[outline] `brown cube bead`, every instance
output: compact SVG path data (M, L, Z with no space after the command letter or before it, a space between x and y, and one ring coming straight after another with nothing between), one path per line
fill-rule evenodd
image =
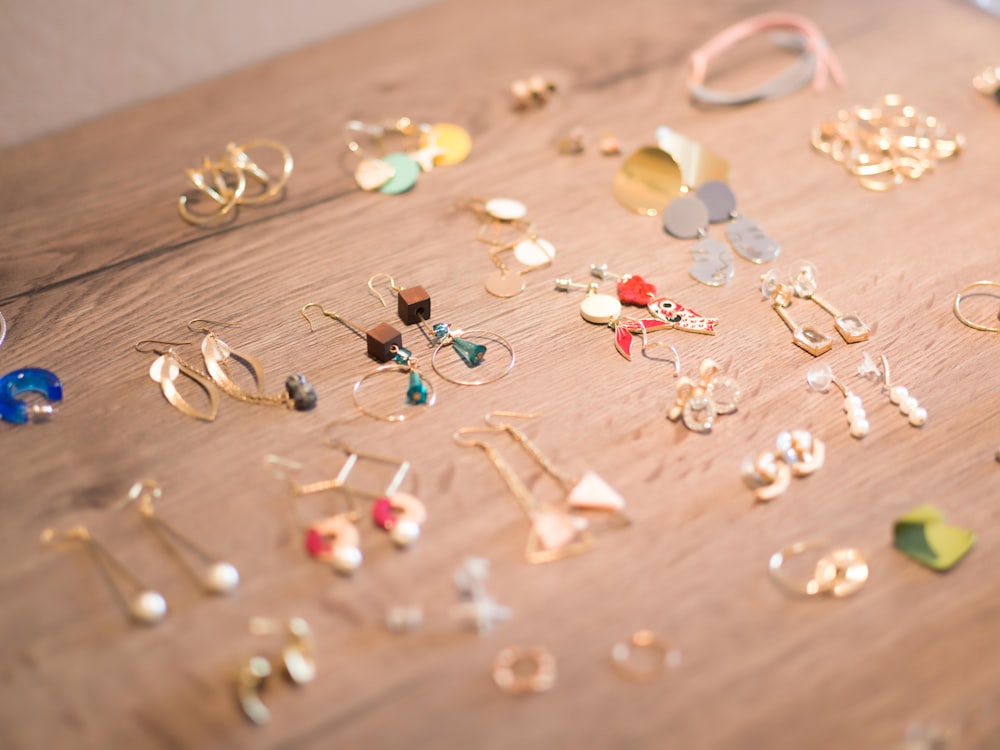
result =
M393 348L402 348L401 333L391 325L384 323L380 323L367 331L367 348L369 356L379 362L388 362L393 358L394 354Z
M403 323L407 325L418 324L421 319L429 320L431 313L431 298L423 286L415 286L399 290L398 295L398 314Z

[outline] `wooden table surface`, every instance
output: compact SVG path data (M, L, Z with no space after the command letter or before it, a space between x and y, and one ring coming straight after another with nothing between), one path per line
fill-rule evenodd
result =
M687 52L729 23L772 8L771 2L463 2L453 0L6 152L0 167L0 308L10 324L1 369L44 366L60 374L67 395L53 423L0 428L0 644L0 745L6 748L336 748L447 747L895 748L911 723L945 726L961 748L1000 747L1000 537L996 337L961 326L950 311L954 293L967 282L997 276L997 105L971 89L971 76L996 59L999 22L959 0L783 4L817 21L843 62L850 85L737 109L706 111L691 106L683 87ZM741 209L781 242L780 271L810 259L826 298L861 313L875 330L869 343L847 347L838 337L824 361L865 399L872 431L862 442L849 438L839 398L809 392L804 375L811 362L757 291L760 269L738 259L736 278L722 289L700 286L686 275L690 244L616 205L609 187L619 159L556 154L554 141L574 125L617 134L627 152L652 140L664 123L726 157ZM350 387L371 366L353 333L327 319L311 335L297 310L315 300L367 325L391 318L364 289L369 275L383 271L432 291L435 319L497 331L516 345L517 364L509 378L478 389L437 382L439 402L427 415L402 425L352 419ZM417 548L400 553L371 524L361 524L364 566L349 580L305 556L286 489L262 465L267 453L301 461L303 481L333 476L343 459L322 444L327 424L356 448L411 460L406 489L424 499L430 514ZM688 373L709 355L742 384L743 402L706 437L664 420L675 388L669 363L617 355L610 333L579 318L580 295L554 293L551 279L606 262L612 269L643 274L684 304L720 319L718 335L655 334L677 348ZM521 556L528 525L497 473L480 452L456 447L450 435L494 409L540 412L524 430L563 472L597 471L627 498L632 527L600 535L594 551L549 565L531 566ZM215 423L195 422L171 408L146 373L152 359L131 348L139 338L191 338L184 324L195 316L242 322L221 337L265 362L267 391L301 370L319 389L320 406L305 415L223 399ZM845 107L896 92L967 135L967 150L918 182L872 194L808 145L809 128ZM395 197L358 191L341 134L345 120L393 115L463 124L475 140L467 162L425 175L411 193ZM176 216L184 169L233 140L270 137L288 144L297 164L284 199L215 229L192 228ZM481 285L492 267L458 198L517 197L558 253L553 268L527 275L528 291L511 301L489 297ZM250 653L276 653L282 640L252 637L246 623L252 615L307 618L318 638L318 677L302 689L276 678L265 694L274 721L261 729L243 719L232 692L234 668ZM870 557L870 582L852 599L800 600L782 593L766 573L770 553L800 538L859 546ZM238 595L220 601L199 594L132 511L113 507L144 476L163 484L160 513L243 573ZM42 548L39 532L80 523L168 600L172 612L158 628L131 626L86 555ZM790 428L807 428L827 442L827 465L769 505L756 505L740 477L740 460ZM978 535L977 547L948 575L926 570L891 547L892 519L926 501ZM470 554L491 560L490 592L514 614L487 636L460 630L451 617L454 569ZM546 695L510 699L491 683L493 656L513 644L547 646L558 659L558 684ZM610 669L609 648L641 627L655 630L682 653L683 664L649 685L626 683ZM863 351L888 354L895 375L930 412L926 428L912 429L874 386L853 375ZM722 86L758 81L785 63L764 43L724 58ZM562 86L547 108L520 114L510 110L508 82L538 71ZM413 635L393 635L382 624L388 607L422 604L425 626ZM509 444L496 443L543 500L558 497L558 488ZM799 301L793 313L832 332L829 317Z

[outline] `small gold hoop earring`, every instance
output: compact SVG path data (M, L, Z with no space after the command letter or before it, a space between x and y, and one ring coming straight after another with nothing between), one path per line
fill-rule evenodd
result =
M1000 328L981 325L973 322L964 315L961 310L961 303L964 295L968 296L969 290L982 287L991 287L1000 288L1000 282L996 282L988 280L981 280L966 286L957 293L954 302L953 309L955 316L962 324L975 330L994 333L1000 333Z
M436 403L436 393L432 382L422 376L415 360L411 357L401 362L381 365L361 376L355 383L352 390L352 395L356 409L362 414L380 421L391 422L402 422L421 414ZM427 408L409 413L403 412L383 412L374 410L363 403L360 395L365 382L374 377L389 372L398 372L408 375L408 386L406 394L407 403L414 406Z
M229 143L226 148L229 161L237 171L249 174L265 187L261 193L250 195L243 194L239 201L239 205L260 205L271 201L282 192L294 168L294 162L290 152L282 143L269 139L255 139L243 144ZM276 181L271 185L272 176L253 161L247 152L256 148L269 149L278 152L282 161L282 172Z
M225 169L223 164L210 162L206 159L201 170L186 169L185 174L197 191L214 201L220 207L216 212L208 214L195 213L188 208L189 198L188 194L182 194L178 200L178 210L182 218L192 225L203 226L216 224L235 215L234 210L241 202L247 187L246 176L243 170L235 168L236 182L235 187L228 187L224 175ZM212 173L215 187L210 184L206 173Z
M476 329L465 331L457 330L453 332L448 328L441 329L444 333L438 334L438 326L435 326L435 333L438 337L438 343L431 357L431 362L434 372L444 380L457 385L470 386L479 386L495 382L503 378L513 369L516 359L516 355L513 347L507 339L493 332L480 329ZM485 347L468 340L465 336L475 336L496 342L506 349L510 356L510 360L505 369L497 375L475 379L462 379L449 376L438 363L438 354L447 346L452 346L467 365L470 359L465 352L472 352L470 356L474 359L480 347L485 351Z

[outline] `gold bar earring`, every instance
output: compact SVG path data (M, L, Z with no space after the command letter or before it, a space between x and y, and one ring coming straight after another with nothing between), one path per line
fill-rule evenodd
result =
M239 571L230 563L219 560L209 554L201 547L154 512L153 499L161 497L162 491L159 484L152 480L143 480L133 485L125 499L120 502L118 507L135 502L140 514L160 540L167 551L206 593L217 595L230 595L238 588L240 580ZM182 547L205 563L205 569L199 572L181 551Z
M95 562L119 603L133 621L145 625L156 625L165 618L168 610L166 601L160 593L150 589L93 537L85 526L79 525L63 532L58 532L50 528L42 531L41 542L47 546L56 546L62 544L81 544ZM130 599L123 591L120 580L126 581L129 587L138 593Z

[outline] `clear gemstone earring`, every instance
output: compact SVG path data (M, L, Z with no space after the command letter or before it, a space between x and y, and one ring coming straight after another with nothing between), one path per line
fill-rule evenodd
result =
M844 396L844 411L846 412L851 435L859 440L863 438L869 433L869 424L860 398L854 394L835 378L829 365L823 364L816 364L807 371L807 383L812 390L825 393L831 384L835 385Z
M908 389L899 385L891 385L888 362L884 355L879 356L881 369L867 353L863 353L863 360L857 371L859 375L879 383L882 391L889 398L890 402L898 406L901 413L908 418L909 424L914 427L921 427L926 423L927 415L926 409L920 406L918 400L909 394Z
M763 299L770 300L772 308L793 334L793 343L797 346L813 356L819 356L830 350L832 346L832 341L830 337L811 326L800 326L792 320L787 311L795 294L793 288L789 285L779 281L776 272L772 270L762 275L760 291Z
M741 390L734 379L720 374L718 365L712 360L707 358L702 361L700 368L700 378L697 382L687 377L681 377L677 383L677 400L668 412L667 418L673 421L681 421L690 430L706 434L710 433L716 417L736 412L741 395ZM679 368L679 357L675 365L675 373Z
M812 301L827 313L834 317L834 326L846 343L850 344L868 340L871 333L870 328L864 323L856 312L845 314L826 301L815 294L817 287L817 269L810 263L806 262L799 269L792 281L792 286L795 296Z

